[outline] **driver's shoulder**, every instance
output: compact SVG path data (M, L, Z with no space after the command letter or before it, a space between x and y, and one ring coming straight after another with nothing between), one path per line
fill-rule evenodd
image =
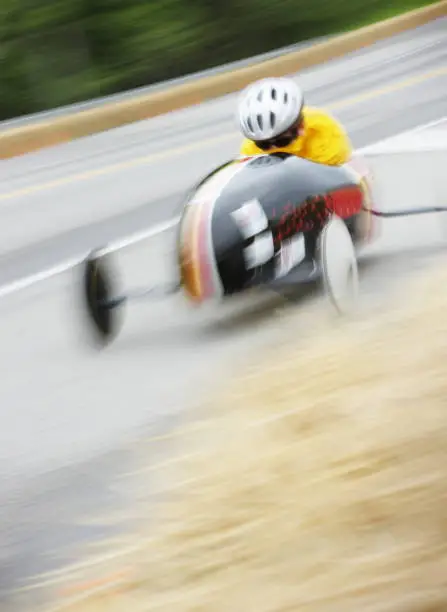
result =
M306 122L309 128L320 129L324 129L330 126L332 127L334 126L341 127L340 122L328 111L319 107L309 106L305 106L303 109L303 115Z

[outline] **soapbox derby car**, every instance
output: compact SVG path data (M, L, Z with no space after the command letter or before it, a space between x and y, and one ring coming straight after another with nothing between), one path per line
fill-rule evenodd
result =
M211 172L190 190L183 202L176 237L176 281L164 287L146 287L121 295L115 293L106 248L96 249L88 255L82 265L83 302L88 318L100 340L105 343L114 337L118 330L118 308L131 299L182 292L192 303L200 304L208 300L225 299L256 287L279 291L284 288L310 283L320 283L335 310L345 314L355 303L359 286L357 256L359 248L375 238L375 216L397 216L437 211L433 208L385 213L373 209L373 193L368 175L355 163L338 166L326 166L287 154L277 153L230 160Z

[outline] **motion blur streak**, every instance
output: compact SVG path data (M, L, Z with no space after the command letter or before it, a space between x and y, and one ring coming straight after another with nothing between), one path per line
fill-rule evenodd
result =
M190 310L177 299L128 309L124 331L112 349L99 355L86 351L74 290L77 268L7 295L0 300L0 328L3 374L0 390L0 608L34 612L43 595L37 574L54 571L78 558L80 545L121 536L141 506L132 504L138 494L145 498L144 521L151 521L157 508L149 503L158 491L153 468L167 451L162 437L185 417L192 403L201 400L221 377L234 374L250 356L282 341L277 329L288 308L275 296L234 304L216 312ZM121 172L12 199L0 205L0 285L5 285L60 264L94 246L126 239L129 235L176 217L181 193L208 170L232 156L240 141L230 142ZM0 175L3 193L20 189L219 136L233 129L234 95L194 109L135 125L1 164ZM332 101L359 95L445 65L447 32L446 19L300 75L310 103L323 107ZM380 98L364 100L338 112L357 148L446 115L445 76L439 76L404 91L394 91ZM441 227L437 218L393 223L391 255L379 253L363 271L363 297L369 303L381 302L389 290L402 287L403 277L437 259ZM170 243L174 233L169 231L120 252L118 262L124 284L154 282L171 275ZM293 326L293 338L302 338L314 307L312 301L288 307L304 321ZM151 442L134 444L146 434ZM17 591L26 583L30 591Z
M117 612L123 610L190 612L200 609L221 612L250 608L259 612L287 610L402 611L444 610L447 606L445 571L447 564L447 531L444 517L447 492L447 421L445 415L446 379L445 375L447 274L431 271L428 278L420 278L402 291L401 303L353 322L343 322L336 328L323 310L316 308L293 326L300 343L290 341L291 320L278 329L274 365L268 353L214 402L206 403L207 414L199 432L185 436L177 451L191 453L184 461L158 470L158 480L163 491L173 493L161 506L156 532L137 532L140 550L126 559L126 573L110 591L58 609L68 612Z

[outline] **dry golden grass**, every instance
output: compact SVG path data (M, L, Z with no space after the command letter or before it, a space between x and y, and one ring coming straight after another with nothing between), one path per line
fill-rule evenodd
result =
M447 274L438 275L416 283L419 298L408 306L393 308L374 322L370 319L324 328L304 346L290 341L278 349L274 366L267 357L217 403L201 431L185 445L185 451L200 453L160 474L160 479L183 485L177 488L159 509L155 539L148 539L132 560L132 581L113 594L99 595L64 609L71 612L137 612L141 611L198 612L339 612L433 612L447 609Z

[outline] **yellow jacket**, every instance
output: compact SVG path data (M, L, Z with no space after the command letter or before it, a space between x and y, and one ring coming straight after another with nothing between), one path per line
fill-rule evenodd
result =
M267 153L282 152L290 153L319 163L329 165L341 165L348 161L352 152L352 146L349 138L340 123L328 113L318 109L305 106L303 110L304 126L304 133L296 140L286 147L281 148L269 149ZM241 145L240 154L246 156L265 154L265 152L258 148L252 140L245 139Z

